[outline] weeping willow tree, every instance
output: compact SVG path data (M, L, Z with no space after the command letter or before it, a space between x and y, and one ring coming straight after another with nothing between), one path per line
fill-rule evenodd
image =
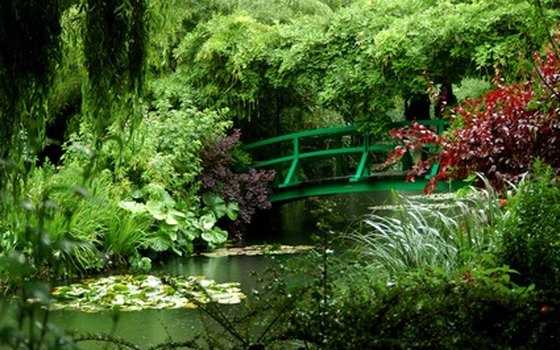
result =
M45 122L48 110L47 100L55 73L56 63L61 59L61 19L64 12L69 6L76 6L82 14L83 54L88 78L83 89L85 93L82 104L83 114L90 120L96 140L101 140L115 117L115 111L141 89L146 46L147 29L146 0L124 0L120 1L86 0L65 1L61 0L7 0L0 2L0 117L3 127L0 131L0 189L6 190L8 183L12 183L11 189L17 192L19 182L30 165L25 163L45 144Z
M38 3L34 1L26 0L22 1L15 0L0 2L0 78L0 116L3 127L0 132L1 143L0 154L2 165L0 176L0 186L4 187L6 181L22 159L23 151L20 140L24 131L31 143L37 143L41 138L41 133L44 128L44 103L53 74L53 67L60 53L59 37L61 30L60 24L61 8L58 1L46 1Z

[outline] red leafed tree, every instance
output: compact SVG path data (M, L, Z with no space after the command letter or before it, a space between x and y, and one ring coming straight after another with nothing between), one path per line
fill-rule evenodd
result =
M560 170L560 70L559 53L552 44L543 56L535 55L535 69L530 79L510 86L501 86L476 100L468 100L455 109L455 116L462 126L442 136L436 134L429 129L420 125L415 125L397 130L392 130L392 136L399 138L405 143L389 156L388 164L402 158L406 150L413 150L427 144L435 144L441 152L415 165L409 173L408 181L425 172L432 162L440 162L440 171L425 191L430 192L434 187L435 181L451 178L462 179L475 172L483 173L497 189L503 188L506 182L516 183L529 168L535 159L539 158L557 170Z

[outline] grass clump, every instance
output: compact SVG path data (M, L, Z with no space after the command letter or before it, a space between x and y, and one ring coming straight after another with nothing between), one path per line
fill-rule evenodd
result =
M362 229L350 234L349 238L357 243L356 248L362 260L367 261L369 268L394 275L417 269L438 269L450 274L456 273L470 264L480 260L479 256L494 251L499 237L498 232L503 224L509 220L510 214L500 208L500 202L497 194L489 187L485 190L470 188L468 195L455 199L451 198L444 209L424 204L420 201L410 199L393 193L397 208L391 215L372 213L366 217Z

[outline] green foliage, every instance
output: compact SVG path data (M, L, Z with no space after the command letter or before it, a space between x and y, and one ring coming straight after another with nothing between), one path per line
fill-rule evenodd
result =
M197 30L185 36L175 52L181 66L179 71L192 86L196 88L196 103L205 107L229 108L236 118L249 118L261 109L259 105L261 100L270 97L267 90L266 67L266 56L270 46L275 42L271 26L259 22L245 12L238 12L227 16L216 16L208 22L198 26Z
M420 348L454 349L461 348L527 349L559 345L554 330L560 319L550 311L557 306L556 288L553 292L541 289L543 285L539 280L541 265L524 275L503 264L497 249L503 238L510 248L517 247L520 241L512 242L511 227L520 227L518 198L527 198L528 192L535 200L545 198L542 208L551 206L544 193L533 187L519 190L524 196L510 198L505 209L486 179L486 190L472 188L462 191L461 196L451 202L447 199L431 206L402 199L398 202L398 210L393 217L369 215L366 221L375 230L371 233L355 233L352 237L358 244L358 255L332 256L329 242L297 265L306 282L288 292L298 296L298 290L306 291L299 297L290 319L286 338L300 340L308 346L329 349L387 349ZM535 181L548 190L552 177L548 168L548 175ZM541 242L549 257L557 255L549 242ZM541 221L555 223L557 214L548 216L538 215ZM539 249L540 256L549 263L553 262ZM529 250L518 253L520 258L528 256ZM533 223L535 230L542 230L542 224ZM535 205L526 203L523 213ZM543 270L550 279L553 270ZM518 232L525 232L528 228L524 225ZM529 257L528 262L538 261Z
M354 274L352 279L339 288L336 281L340 281L342 277L335 277L335 282L329 282L327 296L317 293L319 286L309 287L316 291L305 295L297 303L288 331L289 336L306 342L308 347L318 347L324 349L401 349L405 348L428 349L471 349L486 348L501 349L536 348L558 343L553 337L556 320L538 313L540 300L525 289L512 287L510 283L500 279L501 274L495 273L471 280L461 277L451 278L446 274L430 271L402 275L389 281L372 274Z
M545 293L533 284L519 286L516 271L502 264L495 254L502 233L513 225L511 209L505 209L486 180L487 190L471 188L454 201L440 201L440 207L401 200L394 218L369 216L370 223L378 234L357 233L353 236L360 248L357 255L331 256L330 242L298 263L296 270L305 277L305 282L288 291L292 295L299 295L284 338L299 340L308 346L329 349L398 349L409 348L436 349L479 348L510 349L527 349L559 345L554 330L560 319L550 311L558 306L556 293Z
M83 41L85 64L90 82L94 108L104 109L99 104L108 102L112 100L111 94L118 94L131 89L136 89L140 87L142 82L146 41L146 0L131 0L124 2L108 2L96 0L85 0L82 4L85 8L84 34Z
M30 135L32 142L37 142L36 138L40 138L45 116L41 111L53 74L52 69L56 60L59 56L59 37L61 30L60 20L61 12L57 1L44 1L38 4L32 1L4 1L0 6L0 44L2 48L0 56L0 118L5 126L0 135L2 142L0 150L0 158L7 160L8 156L14 157L14 161L18 162L21 155L11 142L17 142L21 124ZM4 185L6 174L2 173L0 185ZM8 151L16 151L10 155Z
M196 30L197 26L202 25L217 16L227 16L237 11L248 13L254 18L260 22L267 24L290 22L295 18L310 14L320 13L325 14L329 13L332 8L337 8L342 5L341 1L299 0L301 1L281 0L272 2L263 0L209 0L205 1L189 0L170 0L165 1L152 1L148 3L151 22L151 26L148 61L154 72L169 72L177 66L177 55L173 53L185 35Z
M454 91L454 93L459 101L463 101L469 99L475 99L480 96L486 94L493 87L491 82L486 79L472 78L464 78L460 83Z
M140 271L151 268L151 257L191 253L199 243L212 247L225 243L228 233L215 226L221 217L237 218L239 207L211 192L199 197L202 147L226 132L233 119L250 139L298 129L341 123L341 117L379 135L390 118L386 115L410 93L424 91L431 81L457 83L467 75L478 79L462 86L465 96L485 88L481 82L497 67L506 79L518 79L526 54L547 39L550 25L559 17L555 1L543 1L539 11L524 1L287 0L123 1L82 0L77 2L41 1L7 1L0 5L0 117L3 123L0 169L0 281L21 287L22 303L14 303L20 325L6 324L0 316L0 341L14 348L73 348L72 341L37 318L38 310L27 303L28 297L48 305L49 286L25 283L37 277L85 274L127 264ZM517 287L511 280L551 290L558 283L556 186L551 173L537 171L504 211L491 191L479 192L458 201L454 210L443 214L403 205L407 212L397 219L369 221L377 230L360 238L362 256L356 273L346 266L333 267L328 244L313 262L312 276L319 276L297 294L304 296L295 310L293 293L271 313L263 335L292 309L294 318L290 336L321 348L538 348L556 346L558 299ZM33 165L35 154L45 143L45 122L61 116L68 119L67 106L83 111L60 168ZM140 100L146 56L152 73L148 93ZM500 262L493 255L494 243L504 231ZM518 278L503 262L522 273ZM537 312L544 304L554 312ZM238 339L247 348L251 343Z
M177 203L163 188L152 185L159 194L158 200L153 194L145 203L134 201L121 201L120 207L130 212L133 216L144 217L149 216L152 220L155 231L145 233L146 237L142 248L161 253L167 251L172 251L179 255L194 253L194 242L201 239L212 248L224 244L228 236L227 232L216 226L217 220L226 214L231 217L237 217L237 207L232 204L226 206L224 201L216 195L208 194L202 199L206 205L204 209L189 207L182 203ZM137 196L136 201L143 197Z
M126 213L119 208L115 199L119 196L118 188L112 183L110 173L105 171L90 179L87 185L83 184L83 170L76 164L68 164L57 171L51 165L36 169L31 173L27 190L22 204L13 203L1 228L4 233L1 245L4 257L10 251L18 252L32 263L34 275L56 276L82 274L101 270L111 266L126 264L126 258L130 255L136 254L145 239L144 235L150 223L144 219L122 215Z
M202 111L195 108L190 101L190 91L175 74L152 81L144 122L131 130L132 136L123 151L111 144L105 153L109 154L105 162L109 167L113 164L117 164L115 171L117 178L123 181L129 181L137 189L141 189L152 182L166 189L174 197L179 197L193 206L193 196L197 191L197 183L196 178L201 171L201 162L199 154L204 144L216 136L224 132L230 123L226 121L224 112Z
M57 65L48 98L48 110L49 114L47 124L55 122L59 118L64 119L72 117L72 115L67 115L68 112L77 114L80 111L82 99L82 84L87 78L87 72L84 65L83 48L80 25L83 20L83 15L76 6L71 6L62 14L61 21L62 31L60 36L61 42L61 57ZM65 140L58 140L57 141L62 142Z
M514 40L516 47L525 47L515 30L501 28L514 28L522 14L531 10L522 2L514 4L510 2L486 2L460 3L440 2L378 1L366 5L358 4L338 13L327 33L328 37L327 46L322 52L343 52L342 58L335 60L325 57L329 68L325 72L322 97L327 104L348 106L343 115L371 129L377 123L383 123L382 117L389 107L393 96L406 96L411 93L427 91L428 79L437 82L456 82L466 75L478 75L493 65L498 56L517 55L518 49L504 52L515 45L502 46L504 41ZM501 46L501 53L482 63L477 57L480 47L491 48ZM380 16L373 13L385 14Z
M514 220L504 229L501 247L501 255L503 262L521 274L516 278L521 283L535 283L539 288L557 290L560 282L560 195L560 187L555 173L550 167L537 162L532 167L531 174L520 183L516 195L508 202L507 206L514 216Z
M396 196L397 210L393 213L370 214L365 221L365 227L352 234L350 238L358 242L358 250L372 271L383 271L393 276L417 269L434 269L454 273L468 266L484 263L484 259L490 259L503 226L511 221L511 214L501 208L497 196L490 187L486 190L470 188L470 193L462 198L454 199L447 199L448 203L442 209L441 204L435 203L431 205Z
M226 215L231 220L236 220L238 215L239 209L238 204L234 202L226 203L223 198L219 197L219 195L209 192L203 193L202 199L205 205L211 209L216 218L220 218Z
M244 129L244 136L249 139L295 130L305 117L320 123L320 111L314 102L313 91L316 85L302 85L306 78L287 83L276 78L277 48L286 46L287 42L279 31L283 22L291 23L298 18L302 19L301 25L306 24L301 13L289 13L291 8L303 2L287 1L288 5L271 12L270 6L280 5L277 1L273 5L269 2L247 1L252 4L246 8L241 4L236 10L217 15L207 21L201 21L195 29L186 35L174 52L179 64L178 72L183 75L185 80L196 89L194 94L195 102L202 107L215 106L229 108L233 119ZM319 13L323 16L330 16L331 11L312 6L303 13ZM267 9L267 16L261 16L254 6L258 3ZM308 34L300 28L295 35ZM286 21L283 17L291 19Z
M493 76L495 67L508 79L518 79L519 67L526 67L531 48L542 43L545 37L537 32L542 31L542 22L553 24L558 12L548 8L538 15L542 19L538 26L532 22L535 9L524 0L463 2L447 1L379 1L356 1L332 11L308 11L285 22L281 20L270 21L240 7L230 12L224 11L210 19L201 21L185 36L175 52L179 66L189 84L196 87L195 102L203 106L213 103L231 108L233 118L244 127L257 118L270 129L273 124L278 132L293 124L304 125L303 120L313 119L320 124L319 116L323 114L343 116L345 120L379 135L390 120L386 113L395 108L395 102L414 93L427 91L430 82L458 83L465 77L485 78ZM250 128L260 128L252 122Z
M144 19L145 5L143 0L128 1L123 4L85 0L78 6L61 6L58 1L44 1L39 5L29 1L12 1L1 4L2 24L0 30L0 43L3 48L0 60L0 72L3 83L0 87L1 110L0 115L4 124L8 125L0 136L3 141L0 156L10 167L2 167L2 190L9 176L24 175L27 170L20 164L23 160L30 161L29 156L24 157L28 152L32 155L41 149L45 141L46 103L53 85L55 63L60 57L61 40L68 44L68 38L76 35L77 31L68 35L68 29L61 26L77 27L63 13L84 14L73 17L80 22L79 28L83 29L83 45L76 46L82 50L87 77L80 85L88 87L84 102L85 110L96 118L89 118L97 131L95 135L97 147L114 115L119 101L128 100L125 96L130 89L138 89L141 85L144 60L146 30ZM68 64L67 60L58 67Z

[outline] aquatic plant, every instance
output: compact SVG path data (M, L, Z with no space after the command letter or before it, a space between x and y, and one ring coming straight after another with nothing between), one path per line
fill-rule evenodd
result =
M200 304L205 304L211 302L221 304L238 304L246 297L239 288L239 283L217 283L202 276L164 276L142 275L116 275L105 277L85 280L79 283L54 287L52 291L53 301L48 308L52 310L59 310L63 309L90 312L96 312L104 310L113 310L128 311L148 309L188 308L195 308Z

